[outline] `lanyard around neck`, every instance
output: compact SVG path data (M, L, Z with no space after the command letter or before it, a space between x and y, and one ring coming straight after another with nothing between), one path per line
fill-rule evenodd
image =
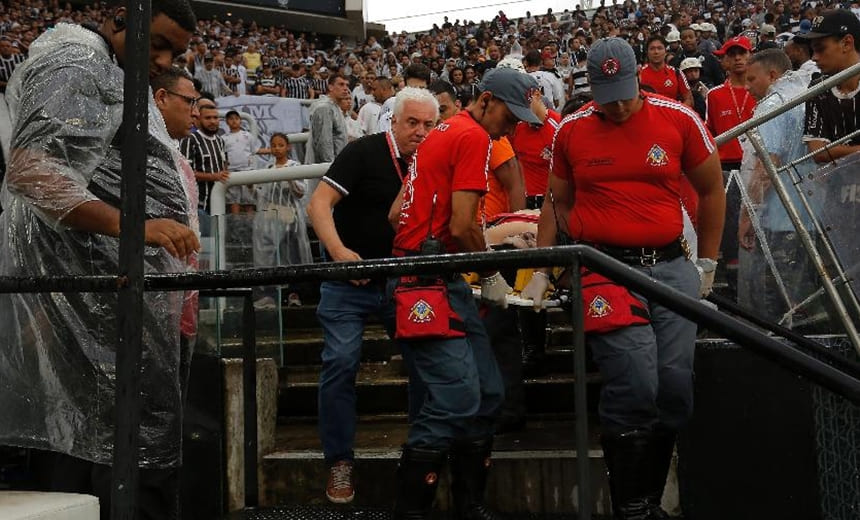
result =
M404 176L398 157L397 148L395 143L390 132L386 132L386 139L389 149L392 160L397 174L401 181L403 182Z

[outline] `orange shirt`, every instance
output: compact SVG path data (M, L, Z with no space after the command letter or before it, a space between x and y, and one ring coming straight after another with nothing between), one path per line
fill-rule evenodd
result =
M484 219L492 219L496 214L509 212L510 209L508 197L506 191L497 178L494 171L515 156L514 150L507 137L502 137L501 139L493 141L489 162L490 173L487 177L488 183L488 190L483 199L483 213L479 205L479 208L477 217L479 224L483 224Z

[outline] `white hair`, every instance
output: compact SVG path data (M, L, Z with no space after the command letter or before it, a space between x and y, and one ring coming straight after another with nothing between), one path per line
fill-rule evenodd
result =
M395 116L401 115L407 101L413 101L426 104L431 105L438 117L439 104L436 98L428 89L413 87L405 87L398 92L395 98L395 104L393 114Z

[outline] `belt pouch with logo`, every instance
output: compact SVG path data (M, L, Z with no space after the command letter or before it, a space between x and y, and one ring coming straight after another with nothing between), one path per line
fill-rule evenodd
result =
M440 279L427 280L414 277L402 277L394 291L396 326L395 339L407 340L460 338L465 336L465 326L461 318L454 312L449 303L447 283Z
M650 323L650 316L648 310L641 300L632 295L626 287L622 286L597 273L583 269L581 278L584 307L584 329L586 333L604 333L632 325L641 325Z

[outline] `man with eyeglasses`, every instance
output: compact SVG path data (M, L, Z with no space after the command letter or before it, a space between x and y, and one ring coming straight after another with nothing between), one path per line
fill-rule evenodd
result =
M198 211L200 222L201 233L205 236L210 236L210 195L215 182L225 182L229 177L227 162L226 146L222 138L218 135L220 120L218 110L214 102L206 98L201 98L198 107L199 114L197 131L182 140L180 144L180 150L194 170L199 193ZM190 105L196 103L195 99L185 96L184 100Z
M110 0L109 13L99 27L60 23L34 41L35 53L15 70L6 88L13 122L9 167L2 193L4 212L0 217L0 275L17 277L113 275L119 272L119 250L123 135L123 68L126 64L127 9L125 0ZM115 293L41 293L0 296L0 378L0 444L31 449L32 468L38 490L93 494L99 498L102 518L109 518L116 415L115 397L118 325ZM140 377L139 502L134 516L142 520L179 519L178 484L181 449L183 383L181 363L191 352L181 350L179 318L183 301L182 293L146 292L142 309L143 339ZM148 247L142 259L146 273L178 273L187 271L190 256L199 249L199 240L190 226L188 200L179 172L175 147L152 99L147 134L139 144L146 151L144 238ZM175 58L185 52L197 23L188 0L153 0L150 23L150 74L154 77L170 69Z

